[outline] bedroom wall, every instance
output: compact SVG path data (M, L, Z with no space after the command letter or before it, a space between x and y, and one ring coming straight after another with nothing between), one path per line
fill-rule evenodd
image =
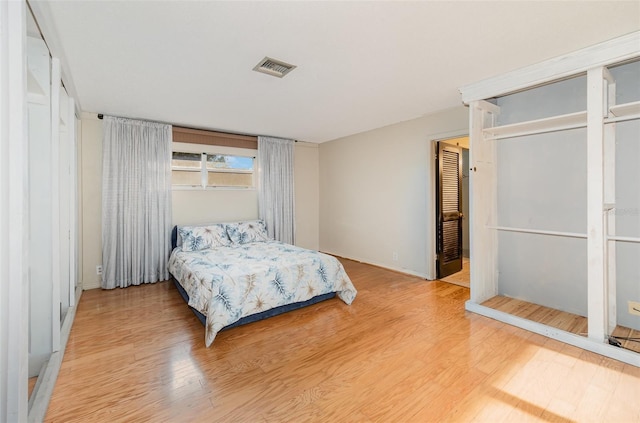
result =
M96 266L102 263L101 236L102 134L102 120L97 119L96 113L83 113L81 124L81 177L80 181L82 201L79 219L82 223L82 247L81 251L82 269L82 287L86 290L100 287L100 278L96 273ZM177 190L172 192L173 202L173 224L253 219L258 217L257 190ZM299 142L295 146L294 174L296 195L296 244L303 247L317 249L319 244L318 237L318 202L319 183L318 178L318 145Z
M295 195L295 213L296 223L295 233L296 245L315 250L319 250L319 209L320 205L319 192L319 144L300 142L296 142L294 151L295 159L294 165Z
M433 233L429 218L434 203L430 199L430 176L434 170L430 157L433 140L468 134L468 109L461 106L431 115L320 144L320 250L341 256L426 277L432 258L427 257L428 234Z
M101 203L102 167L102 121L97 119L97 114L83 113L81 117L81 164L81 178L79 182L81 187L82 197L80 215L80 220L82 228L82 247L81 251L83 268L81 276L83 290L100 287L100 280L96 272L96 266L102 263L101 236L101 215L102 211Z

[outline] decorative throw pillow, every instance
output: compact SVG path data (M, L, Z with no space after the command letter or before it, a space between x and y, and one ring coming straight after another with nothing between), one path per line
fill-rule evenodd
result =
M250 221L227 224L227 233L232 242L236 244L243 244L251 242L255 242L268 241L269 239L264 222L261 220L253 220L255 221Z
M202 226L189 226L179 227L178 231L182 241L182 251L195 251L222 246L229 246L231 242L227 234L226 228L226 224L214 224L216 225Z

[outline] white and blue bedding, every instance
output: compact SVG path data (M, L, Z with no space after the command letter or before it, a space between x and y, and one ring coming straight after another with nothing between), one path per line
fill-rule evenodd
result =
M351 304L357 292L341 264L335 257L283 243L269 240L243 243L231 243L193 251L183 251L183 246L188 250L193 250L186 245L175 247L169 261L169 270L189 296L189 305L206 316L205 341L207 347L211 345L220 330L244 317L283 305L305 301L319 295L334 292L347 304Z

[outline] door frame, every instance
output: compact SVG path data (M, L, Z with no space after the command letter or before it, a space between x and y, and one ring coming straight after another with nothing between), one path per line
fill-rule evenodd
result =
M428 193L427 210L427 225L426 232L427 236L426 263L426 273L428 281L437 279L437 248L436 244L437 240L436 225L437 216L436 193L437 162L436 162L438 142L450 140L465 137L469 137L469 129L465 128L466 129L439 134L429 140L428 184L427 189ZM472 219L468 215L469 225L469 232L471 232ZM469 195L470 199L472 194L470 187Z

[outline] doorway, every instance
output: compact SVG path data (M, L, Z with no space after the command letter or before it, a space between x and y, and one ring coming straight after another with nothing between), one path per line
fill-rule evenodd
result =
M469 136L455 138L436 140L436 172L435 179L436 183L434 209L435 207L436 261L436 278L445 282L470 287L469 217Z

